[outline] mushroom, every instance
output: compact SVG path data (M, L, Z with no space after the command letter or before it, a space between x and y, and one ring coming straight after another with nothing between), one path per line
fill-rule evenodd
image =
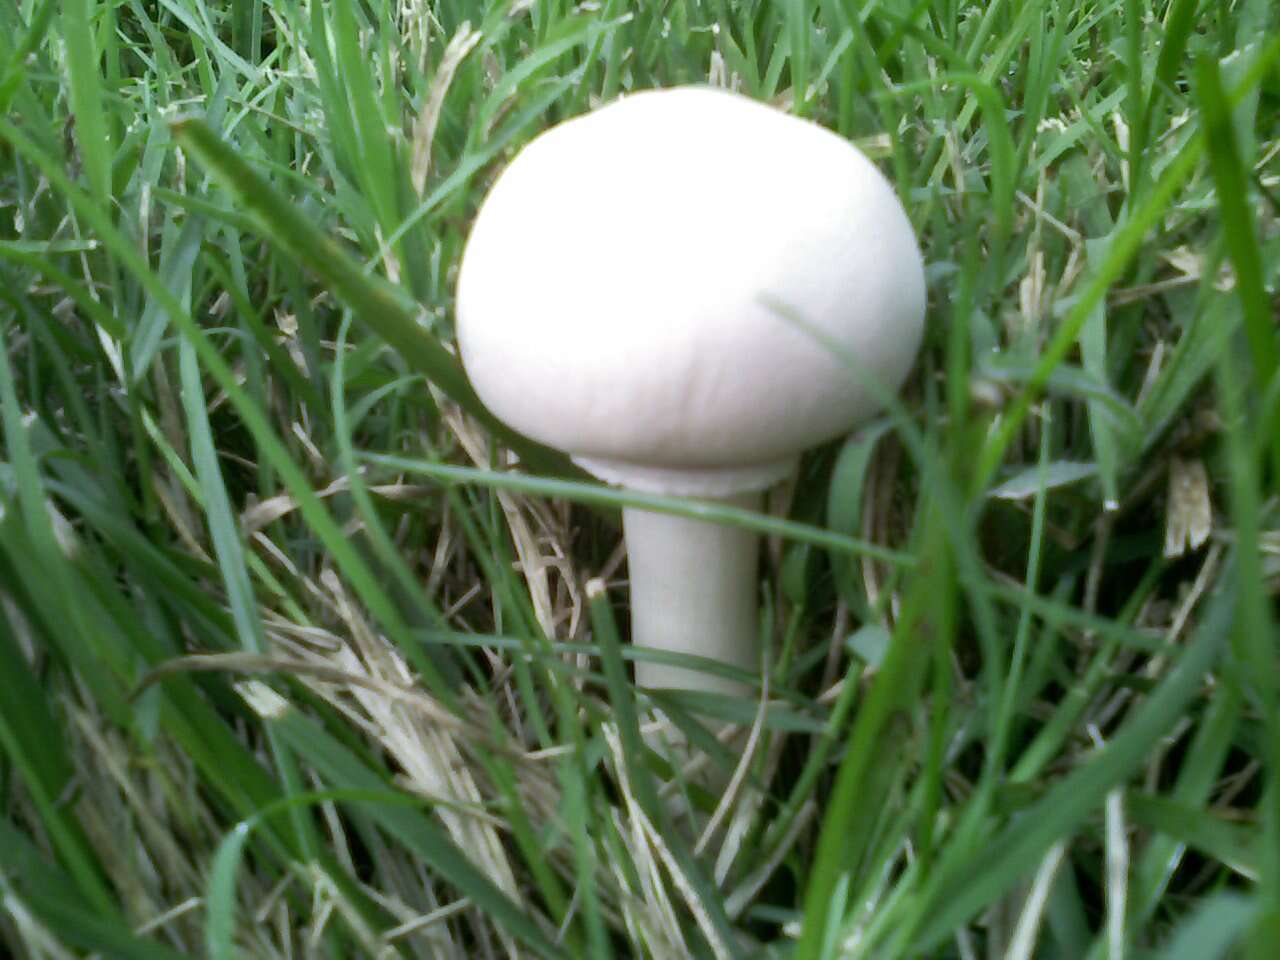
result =
M465 249L457 285L457 332L464 365L481 399L499 419L535 439L562 450L596 478L634 490L760 508L763 492L791 473L801 451L847 432L878 409L879 392L849 368L848 357L886 389L898 388L912 364L922 336L925 290L921 257L909 221L891 186L868 159L846 140L824 128L739 95L708 87L639 92L545 131L522 149L497 179L478 213ZM755 673L760 668L757 624L758 536L741 527L629 507L623 511L631 596L632 642L642 647L705 656ZM640 659L635 668L638 686L741 694L744 685L705 671Z

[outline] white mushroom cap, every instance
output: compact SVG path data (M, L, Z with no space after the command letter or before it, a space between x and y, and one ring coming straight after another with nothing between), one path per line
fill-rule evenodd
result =
M891 186L862 152L827 129L726 91L696 87L638 93L550 129L530 142L502 173L481 207L464 254L457 289L457 325L463 362L480 397L497 417L536 440L568 452L587 470L609 481L657 493L716 496L765 487L784 476L802 450L847 431L878 408L874 393L822 339L827 339L891 391L905 378L921 341L925 296L922 262L911 226Z

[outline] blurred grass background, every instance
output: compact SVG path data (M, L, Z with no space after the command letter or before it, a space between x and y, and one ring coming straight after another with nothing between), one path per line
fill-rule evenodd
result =
M1270 0L891 2L712 0L470 3L416 0L5 0L0 6L0 951L19 957L616 957L1272 958L1280 954L1280 739L1273 599L1280 580L1280 389L1275 338L1280 261L1280 13ZM766 698L738 704L660 698L728 792L644 747L650 698L629 688L618 505L638 499L585 481L559 456L504 432L478 405L452 352L452 282L471 216L498 170L536 132L631 90L709 81L830 126L874 157L898 188L922 240L930 288L927 345L900 404L850 439L812 453L766 515L709 511L767 535L760 625L771 660ZM711 714L748 727L746 749L715 740Z

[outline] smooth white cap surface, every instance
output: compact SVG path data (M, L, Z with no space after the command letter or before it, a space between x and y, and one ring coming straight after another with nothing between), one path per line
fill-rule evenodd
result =
M660 493L718 495L767 486L785 474L801 450L846 432L878 407L859 375L821 339L829 340L886 389L897 389L909 370L921 340L925 299L922 262L911 226L892 188L870 161L848 142L824 128L727 91L693 87L634 94L550 129L530 142L502 173L481 207L463 257L457 289L457 327L463 363L480 397L494 414L528 436L572 454L585 468L606 480Z

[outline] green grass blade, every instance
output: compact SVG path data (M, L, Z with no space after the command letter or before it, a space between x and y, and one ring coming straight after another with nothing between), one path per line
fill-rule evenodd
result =
M842 902L841 889L861 881L857 873L874 839L872 832L890 788L895 763L888 762L911 742L913 717L928 667L934 656L933 644L948 645L942 635L955 626L951 606L955 600L954 570L941 519L930 510L922 556L928 558L912 576L904 608L896 624L890 648L853 723L823 823L820 840L804 900L804 922L796 953L798 960L817 960L824 955L832 926L842 920L843 910L832 910Z
M1235 289L1243 310L1244 327L1252 358L1256 389L1263 392L1274 379L1279 362L1271 300L1265 289L1264 270L1256 226L1250 203L1249 174L1242 164L1230 110L1217 61L1203 56L1197 63L1196 77L1210 167L1217 187L1217 203L1223 231L1223 240L1235 270ZM1270 452L1272 484L1280 484L1280 418L1273 417L1263 428L1272 439Z
M1102 300L1110 288L1122 275L1141 246L1148 231L1154 228L1178 192L1194 172L1204 152L1204 139L1196 137L1187 142L1164 170L1160 178L1143 201L1118 228L1106 257L1042 352L1027 386L1009 407L981 451L976 477L983 487L990 480L1017 432L1022 426L1034 400L1041 394L1053 372L1066 358L1093 310ZM1260 82L1280 54L1279 37L1269 41L1239 88L1247 91Z
M1261 838L1257 828L1224 820L1200 808L1189 806L1167 798L1139 792L1128 792L1125 799L1126 814L1135 824L1167 835L1229 866L1237 872L1252 879L1260 875L1260 865L1257 851Z
M91 12L99 6L91 0L66 0L62 12L62 32L67 51L66 66L70 76L71 109L75 119L76 137L80 157L91 192L100 203L106 205L111 202L111 173L112 153L108 122L105 115L103 86L99 65L100 61Z
M1233 950L1258 915L1257 905L1250 899L1228 891L1222 891L1207 898L1178 927L1160 952L1161 960L1221 960L1238 955Z
M941 872L927 899L932 906L924 926L913 937L914 949L930 951L947 938L957 925L990 903L1019 879L1027 876L1055 839L1069 834L1102 801L1108 791L1125 781L1146 759L1151 747L1170 729L1187 705L1199 695L1203 677L1220 656L1234 618L1235 592L1228 584L1214 597L1201 625L1167 676L1100 751L1083 766L1071 773L1008 828L972 855L979 859Z
M17 88L23 79L26 59L36 52L51 26L54 15L58 9L58 0L40 0L39 6L32 10L26 29L18 43L9 54L8 60L0 71L0 114L7 113Z
M42 167L45 174L95 227L119 260L163 306L194 347L201 360L223 390L297 501L301 514L326 545L336 564L348 577L374 615L386 625L393 635L404 638L404 624L396 607L362 557L348 541L304 475L274 433L263 412L248 399L225 361L177 300L169 293L101 211L18 129L0 117L0 133ZM423 659L420 652L405 640L402 648L439 695L449 696L439 674Z
M566 466L563 457L512 433L483 407L456 358L418 324L419 309L399 289L362 271L339 246L306 219L200 120L188 119L173 123L174 138L195 156L237 196L272 240L332 286L335 293L350 305L356 316L383 338L410 367L421 372L536 468L570 474L576 472Z
M1164 32L1155 69L1155 81L1150 96L1152 101L1164 92L1173 90L1179 73L1184 67L1186 49L1196 23L1200 0L1173 0L1167 9L1164 25Z

